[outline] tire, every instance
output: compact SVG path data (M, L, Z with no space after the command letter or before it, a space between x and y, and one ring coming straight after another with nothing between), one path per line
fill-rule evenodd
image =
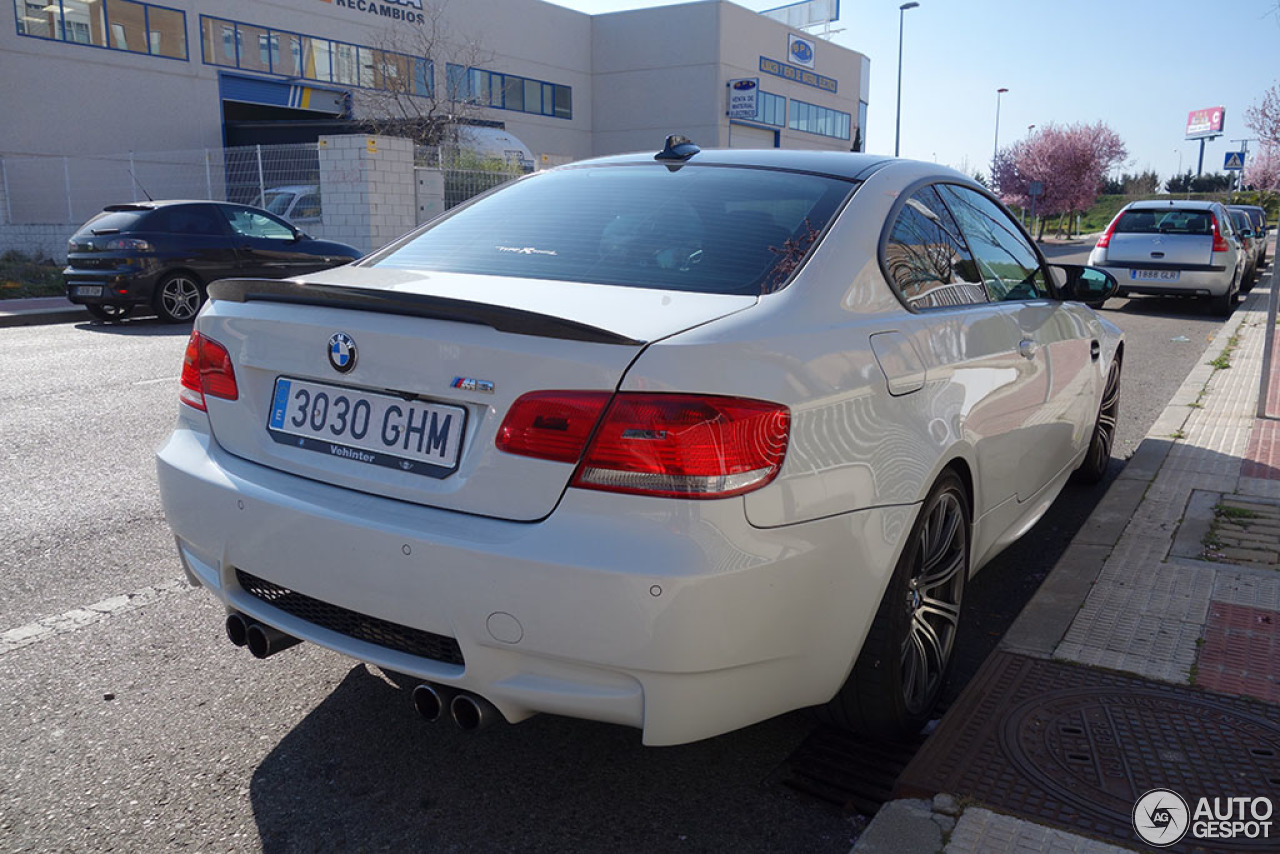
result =
M923 504L852 671L835 697L816 712L827 723L876 738L903 738L917 733L934 713L952 659L970 561L969 540L971 514L966 490L956 473L947 470L936 482Z
M1227 292L1220 296L1211 297L1210 302L1210 309L1212 314L1221 317L1230 317L1235 308L1237 293L1237 281L1233 281Z
M131 315L135 307L133 304L109 304L87 303L83 305L93 318L106 322L117 322Z
M167 323L180 323L192 321L205 301L206 297L203 285L192 275L182 271L165 276L156 287L153 299L153 307L160 318Z
M1088 450L1080 466L1072 473L1071 481L1082 484L1096 484L1104 478L1109 467L1118 417L1120 398L1121 361L1116 357L1109 370Z

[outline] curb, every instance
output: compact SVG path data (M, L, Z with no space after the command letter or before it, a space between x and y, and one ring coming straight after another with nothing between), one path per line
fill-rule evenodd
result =
M5 328L66 323L73 323L92 319L87 310L81 307L64 309L42 309L17 313L6 313L0 308L0 328Z

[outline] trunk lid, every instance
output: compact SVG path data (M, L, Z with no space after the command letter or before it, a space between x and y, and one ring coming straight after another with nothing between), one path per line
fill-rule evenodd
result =
M1117 222L1107 250L1107 264L1141 264L1177 266L1203 266L1213 262L1213 235L1211 213L1203 210L1165 209L1153 210L1135 209L1124 213Z
M233 455L277 469L361 492L463 512L519 521L542 519L554 509L576 466L498 452L495 435L513 401L526 392L541 390L613 390L645 344L754 305L756 298L455 274L440 275L344 267L307 277L307 284L265 280L229 280L210 286L211 302L198 321L197 330L227 348L234 367L238 400L207 398L208 415L216 442ZM346 416L366 400L365 429L358 443L347 431ZM434 455L421 465L424 434ZM342 356L329 357L340 332ZM341 421L338 397L348 401ZM334 366L352 360L346 373Z

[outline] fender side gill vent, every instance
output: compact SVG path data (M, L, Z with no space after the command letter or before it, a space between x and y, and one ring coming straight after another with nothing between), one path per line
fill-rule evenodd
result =
M378 618L365 615L306 596L237 569L237 581L246 592L274 607L317 626L362 641L407 654L464 667L464 661L458 642L453 638L397 624Z

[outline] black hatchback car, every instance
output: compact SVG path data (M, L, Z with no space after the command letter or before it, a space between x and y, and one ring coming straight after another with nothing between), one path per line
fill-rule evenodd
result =
M110 205L82 226L69 241L67 264L63 275L69 301L83 305L98 319L119 321L140 305L149 306L166 322L191 321L206 299L206 285L215 280L228 277L281 279L355 261L362 254L350 245L314 239L284 220L261 209L233 203L173 200Z

